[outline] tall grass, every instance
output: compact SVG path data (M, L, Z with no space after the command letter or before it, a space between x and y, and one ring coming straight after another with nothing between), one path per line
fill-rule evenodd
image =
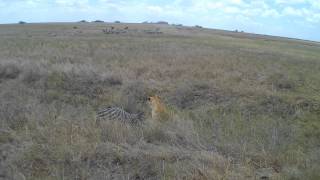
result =
M236 179L256 179L265 175L274 179L319 179L319 148L320 87L319 45L299 41L234 34L230 32L161 26L162 35L144 34L142 30L155 29L154 25L132 25L128 28L137 30L128 34L116 35L106 35L101 32L102 26L98 24L93 25L89 24L77 24L77 30L73 29L74 24L53 26L49 25L26 25L22 29L10 26L3 26L0 31L4 36L0 36L0 149L2 154L0 164L0 175L5 178L28 179ZM95 119L95 110L112 105L120 106L132 113L145 112L144 124L134 126L118 122L106 121L97 126ZM150 123L150 110L146 103L146 97L156 94L160 95L175 114L169 122L161 124ZM57 36L50 36L53 31ZM117 28L123 28L120 23Z

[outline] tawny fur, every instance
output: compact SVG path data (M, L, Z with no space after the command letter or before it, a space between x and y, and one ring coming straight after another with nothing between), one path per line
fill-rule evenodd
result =
M164 121L168 120L169 116L169 115L168 111L166 107L162 102L159 96L152 96L148 98L149 104L152 111L151 113L152 117L153 120L160 121Z

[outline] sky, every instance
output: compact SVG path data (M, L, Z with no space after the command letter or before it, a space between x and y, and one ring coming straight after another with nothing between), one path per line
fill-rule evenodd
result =
M82 20L92 21L95 20L101 20L111 22L118 20L124 22L140 22L147 21L151 22L164 21L171 23L189 25L187 26L199 25L210 28L230 30L236 30L254 33L289 37L316 41L320 41L320 0L0 0L0 24L15 23L20 21L33 22L72 22Z

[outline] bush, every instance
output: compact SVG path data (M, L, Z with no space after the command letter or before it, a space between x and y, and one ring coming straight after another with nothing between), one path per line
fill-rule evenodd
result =
M158 21L157 24L163 24L168 25L169 23L165 21Z
M96 20L92 22L99 23L103 23L105 21L100 20Z

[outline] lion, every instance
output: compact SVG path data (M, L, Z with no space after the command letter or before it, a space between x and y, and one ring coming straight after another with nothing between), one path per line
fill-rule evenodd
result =
M148 99L149 104L152 111L151 113L152 117L153 120L163 122L163 121L167 121L169 118L169 113L166 106L164 104L161 100L159 96L155 95L156 96L150 96Z

